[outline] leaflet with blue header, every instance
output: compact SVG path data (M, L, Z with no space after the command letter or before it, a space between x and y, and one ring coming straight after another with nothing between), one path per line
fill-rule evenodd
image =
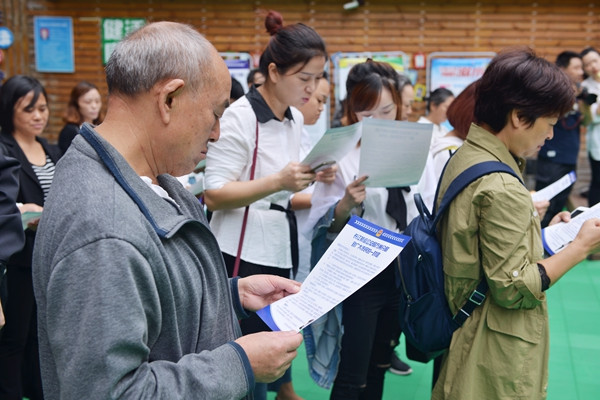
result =
M256 312L273 331L299 331L332 309L380 273L396 258L410 240L410 237L385 229L354 215L327 250L303 283L300 292L283 298Z

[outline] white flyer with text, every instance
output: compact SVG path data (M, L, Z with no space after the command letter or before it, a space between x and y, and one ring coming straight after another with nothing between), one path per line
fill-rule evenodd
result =
M553 255L560 251L570 244L574 239L576 237L584 222L592 218L600 218L600 203L578 214L568 222L560 222L542 229L542 240L544 248L550 255Z
M256 312L273 331L299 331L329 311L385 269L399 254L409 241L410 237L382 228L357 216L353 216L327 250L303 283L300 292L283 298Z
M575 171L571 171L571 172L565 175L553 183L540 190L533 193L532 195L532 199L534 202L539 201L550 200L567 188L573 184L576 180L576 175Z

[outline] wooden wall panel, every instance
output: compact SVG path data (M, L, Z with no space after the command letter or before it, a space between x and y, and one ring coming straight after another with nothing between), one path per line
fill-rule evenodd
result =
M102 17L142 17L149 21L170 20L192 24L221 51L241 51L259 55L269 38L264 29L264 17L270 8L282 12L286 23L303 22L315 28L324 38L331 54L336 52L391 51L402 50L410 55L416 52L430 53L436 51L498 51L506 46L523 45L531 46L541 55L552 61L560 51L568 49L578 51L589 45L600 45L600 4L588 0L506 1L468 0L424 1L370 0L356 10L344 11L342 6L347 0L296 0L285 2L270 0L253 1L243 0L163 0L90 0L0 0L0 8L5 12L4 23L15 33L15 44L5 52L5 61L0 67L8 75L27 73L37 77L46 85L51 106L51 122L46 134L52 142L62 127L61 116L66 104L71 87L80 80L88 80L98 85L105 96L107 90L104 81L100 34ZM36 73L33 50L33 17L38 15L53 16L69 16L73 18L76 73L72 74ZM424 83L425 77L422 71L418 78Z

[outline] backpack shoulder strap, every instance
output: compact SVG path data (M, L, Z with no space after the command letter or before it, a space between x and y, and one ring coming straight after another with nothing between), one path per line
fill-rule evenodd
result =
M441 217L450 204L458 194L472 182L485 175L495 172L502 172L510 174L517 178L522 184L524 184L520 177L507 164L497 161L486 161L474 165L468 168L456 177L450 184L441 201L438 209L436 210L434 227L436 226Z
M434 230L441 217L455 197L465 188L471 183L482 176L495 172L502 172L510 174L515 177L523 184L524 184L520 177L508 165L498 161L487 161L473 165L468 168L456 177L450 184L440 203L439 209L435 215L434 223L432 225ZM465 303L457 312L453 317L453 321L457 324L457 327L462 326L465 321L472 313L475 308L482 304L485 299L488 288L488 284L486 279L482 278L475 289L467 299Z

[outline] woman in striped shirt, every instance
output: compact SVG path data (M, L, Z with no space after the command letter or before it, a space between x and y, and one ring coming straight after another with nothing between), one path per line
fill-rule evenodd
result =
M21 165L19 176L20 185L17 202L22 203L21 212L34 210L41 211L53 178L55 165L61 155L58 147L50 145L40 137L48 122L49 112L46 93L40 82L30 76L16 75L6 81L0 89L0 140L6 149L6 154L18 160ZM26 241L24 248L8 260L6 278L7 300L4 306L6 323L0 338L0 398L20 399L25 396L32 400L43 399L38 356L36 314L32 280L32 254L37 222L29 224L25 230Z

